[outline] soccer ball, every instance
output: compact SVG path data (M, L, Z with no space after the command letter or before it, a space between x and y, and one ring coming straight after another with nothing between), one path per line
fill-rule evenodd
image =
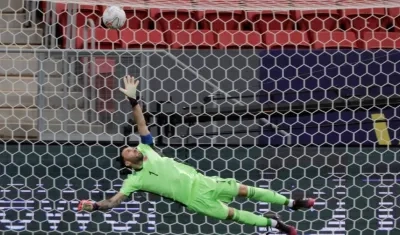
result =
M126 16L125 12L121 7L117 6L109 6L103 13L103 14L102 18L103 22L107 28L115 29L119 29L120 28L125 24L126 20Z

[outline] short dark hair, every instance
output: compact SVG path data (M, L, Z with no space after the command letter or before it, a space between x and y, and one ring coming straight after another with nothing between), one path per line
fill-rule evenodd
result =
M127 148L128 147L130 146L124 146L120 148L120 154L117 158L116 160L120 163L120 174L123 175L127 175L132 173L132 171L128 168L126 167L124 159L122 155L123 150Z

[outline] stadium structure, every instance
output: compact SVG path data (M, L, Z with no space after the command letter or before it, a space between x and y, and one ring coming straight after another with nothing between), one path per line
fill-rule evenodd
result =
M232 177L248 185L269 188L287 196L310 196L318 198L314 211L292 212L278 206L238 199L231 206L259 213L273 210L304 234L335 235L399 235L399 187L400 73L400 1L345 0L341 1L267 0L176 0L85 0L44 1L0 0L0 230L3 234L264 234L270 231L212 219L193 214L174 202L146 193L134 193L131 200L106 213L76 212L79 199L100 200L117 192L122 182L115 159L123 145L139 143L128 102L118 90L123 76L128 74L140 79L140 100L156 144L166 155L177 158L197 168L205 174ZM107 29L102 23L101 14L109 4L124 7L128 19L126 25L118 30Z

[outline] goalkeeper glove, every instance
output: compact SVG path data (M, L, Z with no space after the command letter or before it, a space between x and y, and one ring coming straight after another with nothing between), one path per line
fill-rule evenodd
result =
M81 200L78 206L78 211L84 211L91 212L99 209L98 206L99 208L98 204L95 203L91 201L87 200Z
M139 81L137 80L135 81L133 77L129 76L125 76L124 79L124 81L125 89L121 88L119 88L120 91L126 95L129 100L133 109L138 103L136 99L137 85L138 87Z

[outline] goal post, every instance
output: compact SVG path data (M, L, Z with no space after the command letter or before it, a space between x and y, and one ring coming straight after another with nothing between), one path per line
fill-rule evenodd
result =
M77 212L78 201L82 199L102 200L111 196L119 190L123 179L115 159L124 145L137 145L139 140L129 104L118 89L122 85L121 78L128 74L140 79L139 95L148 125L157 146L166 155L191 165L206 175L234 178L245 184L274 190L288 197L317 197L315 209L304 212L292 212L283 207L238 198L230 206L260 214L271 210L280 214L283 219L305 234L355 235L360 234L383 235L398 233L398 222L395 216L398 211L399 152L400 56L400 4L396 1L371 1L367 0L325 1L180 0L176 1L156 0L96 0L35 1L5 0L0 2L0 229L5 234L79 233L196 234L265 234L267 230L196 215L178 204L148 193L135 193L117 208L104 213ZM126 26L119 30L106 29L101 23L101 13L110 4L124 7L128 17Z

